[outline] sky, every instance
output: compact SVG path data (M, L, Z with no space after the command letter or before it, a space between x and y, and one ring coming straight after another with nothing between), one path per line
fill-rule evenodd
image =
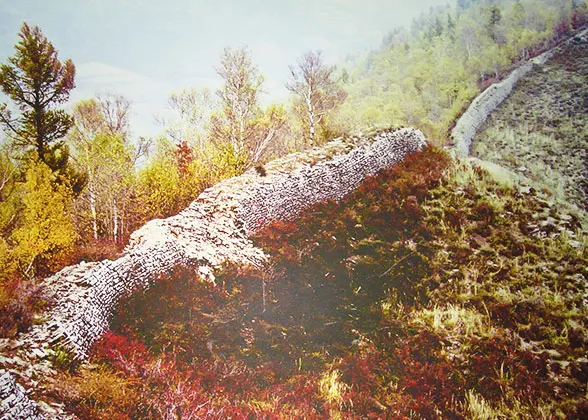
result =
M162 129L155 120L155 115L171 117L167 99L172 92L192 87L207 87L215 91L222 83L214 70L225 47L248 47L259 70L264 77L265 102L286 100L288 93L284 87L289 75L288 66L295 64L299 57L307 51L322 50L327 63L334 64L342 62L346 56L379 46L384 36L397 26L409 26L413 18L435 6L455 2L450 0L155 0L0 0L0 62L6 63L8 57L13 55L22 21L38 26L59 52L60 60L70 58L76 66L76 89L72 91L69 106L80 100L92 98L101 93L122 94L132 102L131 128L134 136L154 136Z

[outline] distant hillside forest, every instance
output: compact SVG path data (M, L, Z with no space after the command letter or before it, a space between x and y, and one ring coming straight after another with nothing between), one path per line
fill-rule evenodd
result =
M503 76L513 65L530 58L553 45L575 29L582 27L586 21L586 2L561 0L459 0L456 7L447 6L434 9L414 21L410 29L401 28L388 33L380 47L350 60L340 79L348 95L336 118L342 128L353 130L393 123L418 127L430 137L442 143L454 121L479 91Z
M434 9L414 21L411 27L396 29L385 37L380 47L352 57L338 66L328 66L319 51L308 52L290 66L291 77L286 86L292 95L288 103L262 106L263 79L248 48L225 49L215 70L225 83L216 93L200 85L170 94L169 102L178 117L172 120L161 119L162 135L152 139L132 139L129 121L131 101L115 93L74 103L69 113L63 109L75 84L75 64L70 60L60 61L57 49L38 28L23 23L13 55L0 66L0 87L10 102L0 105L0 122L7 138L0 150L0 335L7 338L27 329L43 302L36 280L72 263L112 257L121 251L130 233L148 220L173 215L194 199L205 187L254 167L262 174L264 162L287 153L320 144L336 136L378 126L409 125L422 129L433 144L443 144L449 127L472 98L488 84L504 75L510 67L553 45L584 26L588 15L586 0L459 0L456 5Z

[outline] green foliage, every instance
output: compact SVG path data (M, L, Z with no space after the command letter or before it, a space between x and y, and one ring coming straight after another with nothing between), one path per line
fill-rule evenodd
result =
M74 121L69 114L54 107L67 101L70 92L74 87L75 68L70 59L62 63L58 60L57 51L37 27L31 27L24 22L19 34L21 39L17 45L15 55L9 58L9 64L3 64L0 68L0 87L22 112L19 118L14 118L5 103L0 108L0 121L16 144L24 151L34 150L39 158L54 171L64 169L67 164L68 156L67 149L60 139L64 137Z
M74 107L75 125L68 135L68 139L72 146L75 163L87 174L87 185L79 200L76 200L75 217L80 235L87 241L91 236L94 241L107 239L118 245L123 242L125 236L133 228L134 204L132 199L135 188L135 162L144 145L141 141L135 146L129 139L128 115L131 104L122 96L108 95L98 98L80 102Z
M162 137L157 144L157 150L154 158L150 161L149 165L139 171L138 176L140 200L144 206L146 214L156 218L164 217L172 213L175 208L175 201L179 191L179 172L175 164L173 157L173 145Z
M137 173L137 185L138 201L142 203L143 212L141 216L143 221L153 218L167 217L180 211L196 198L203 189L224 178L237 174L242 166L242 161L235 160L233 155L227 155L227 161L221 161L217 160L220 153L213 148L209 149L212 156L206 161L196 155L186 141L177 146L163 136L158 140L155 154L148 164Z
M257 68L252 62L250 52L244 48L234 50L226 48L221 58L221 62L217 72L225 82L223 88L217 92L221 101L222 111L214 116L211 121L211 139L218 145L223 146L227 143L237 154L246 153L251 134L250 129L250 122L259 108L258 101L263 78L259 73Z
M504 0L491 3L463 1L462 10L440 8L416 20L410 32L398 30L388 36L381 48L371 51L348 65L350 82L345 85L348 96L337 117L346 131L355 131L383 124L407 124L420 128L431 138L442 143L456 118L473 97L490 82L499 79L512 63L528 58L551 45L560 37L566 36L567 30L561 30L571 22L573 15L571 2L561 3L544 0L525 0L517 1ZM443 23L447 19L447 29Z
M75 358L73 354L61 345L55 345L51 350L49 359L51 362L53 367L57 369L62 371L66 371L71 373L75 373L80 366L81 362Z

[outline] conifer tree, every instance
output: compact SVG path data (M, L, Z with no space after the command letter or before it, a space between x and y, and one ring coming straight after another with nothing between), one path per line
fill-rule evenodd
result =
M9 64L0 65L0 88L12 100L19 115L15 116L7 104L0 104L0 122L13 142L23 153L36 152L40 160L54 171L65 171L68 160L68 151L62 139L73 124L73 118L57 106L68 100L70 92L75 86L75 66L69 59L62 63L58 58L58 52L37 26L31 27L25 21L19 33L20 40L15 46L16 53L8 59Z

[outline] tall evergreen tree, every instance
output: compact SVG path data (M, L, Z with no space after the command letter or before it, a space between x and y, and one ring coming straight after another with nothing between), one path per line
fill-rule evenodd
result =
M19 115L15 116L6 104L0 104L0 122L15 145L25 153L34 151L43 163L47 164L53 171L65 171L68 159L68 151L63 138L73 123L73 118L57 106L67 101L71 90L75 87L75 67L71 60L59 61L57 51L52 44L41 32L38 26L30 27L25 21L19 33L20 40L15 46L15 55L8 58L9 64L0 65L0 88L12 100Z

